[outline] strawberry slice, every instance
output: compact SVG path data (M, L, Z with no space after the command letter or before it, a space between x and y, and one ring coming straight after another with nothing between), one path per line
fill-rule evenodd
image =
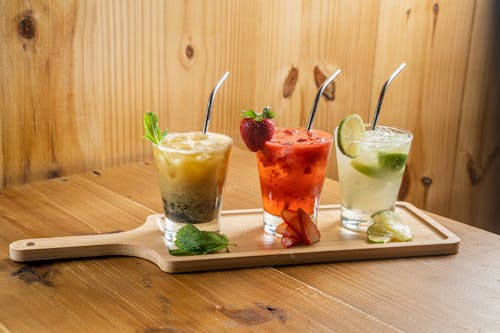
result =
M275 232L282 235L284 234L285 230L288 226L289 225L285 222L282 223L276 227Z
M279 225L278 226L275 231L283 236L288 236L286 237L294 238L300 240L302 240L302 236L298 234L292 229L288 223L284 222Z
M310 245L320 240L321 235L316 225L312 220L310 217L303 209L299 208L298 210L298 214L303 228L303 239L305 243L305 244Z
M281 215L284 220L299 237L297 238L302 238L303 232L303 228L297 211L290 210L288 209L284 209L281 214Z
M288 248L295 245L299 244L303 242L301 239L298 239L286 236L283 235L281 239L281 243L284 247Z
M285 209L282 211L281 215L284 220L284 222L277 227L276 232L282 234L281 242L284 247L290 247L299 244L303 244L310 245L320 240L321 235L316 225L309 216L303 209L300 208L296 211Z

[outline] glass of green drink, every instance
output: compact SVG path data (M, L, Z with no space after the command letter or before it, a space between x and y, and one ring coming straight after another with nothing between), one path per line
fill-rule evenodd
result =
M345 228L357 231L365 231L371 223L370 215L383 210L394 209L394 205L397 199L413 136L409 131L389 126L377 126L373 131L370 125L364 124L358 115L350 115L343 120L335 130L337 162L341 196L341 222Z

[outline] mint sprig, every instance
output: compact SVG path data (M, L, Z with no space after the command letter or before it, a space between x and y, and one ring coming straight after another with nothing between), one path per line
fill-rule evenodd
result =
M236 244L230 243L228 237L225 235L210 231L201 231L195 226L191 224L187 224L177 231L175 245L177 246L177 250L169 250L170 254L178 256L189 255L201 255L216 252L225 249L229 252L228 246Z
M169 130L161 131L158 124L158 119L159 119L157 114L152 112L148 112L144 114L144 127L145 133L143 137L148 140L155 144L160 144L165 137L168 133Z

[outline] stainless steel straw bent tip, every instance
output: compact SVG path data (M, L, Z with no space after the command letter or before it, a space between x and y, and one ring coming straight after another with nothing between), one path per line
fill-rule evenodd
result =
M310 131L315 115L317 107L319 101L321 96L328 85L342 72L339 68L338 70L334 72L331 76L324 81L320 87L315 98L311 111L306 129L308 130L306 131Z
M406 63L402 63L392 74L385 83L382 88L378 101L373 121L371 128L373 130L375 129L378 119L380 113L381 107L385 93L389 85L400 72L406 67Z
M203 133L205 134L208 130L209 123L210 121L210 117L213 105L214 99L218 89L219 89L229 75L229 73L227 70L218 82L215 87L212 91L209 98L206 110L204 123L203 128Z

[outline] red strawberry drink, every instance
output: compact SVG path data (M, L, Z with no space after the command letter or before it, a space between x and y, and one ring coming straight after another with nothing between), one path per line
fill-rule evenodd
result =
M272 139L264 143L262 148L257 153L257 159L264 213L264 229L266 233L274 235L277 226L283 221L281 217L282 211L286 209L295 211L301 208L316 221L317 211L321 192L326 172L327 164L333 140L331 134L318 130L312 130L308 132L303 128L284 129L276 128Z

